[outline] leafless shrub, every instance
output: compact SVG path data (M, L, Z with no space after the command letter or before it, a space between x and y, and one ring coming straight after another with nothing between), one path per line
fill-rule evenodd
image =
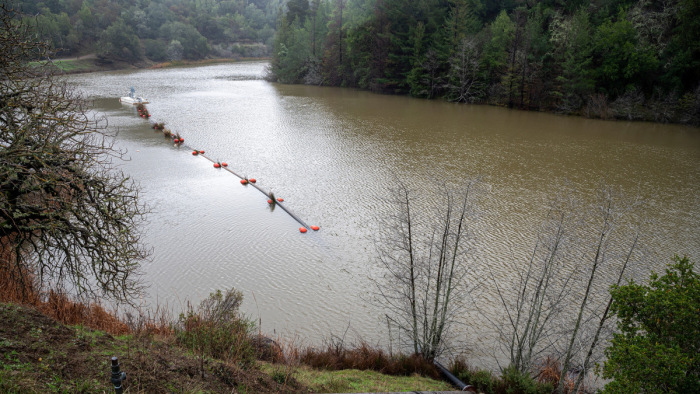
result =
M693 92L689 92L678 99L675 118L681 123L693 125L700 125L700 84Z
M608 99L606 94L600 93L589 95L586 105L585 113L587 117L592 118L597 118L605 120L609 119L611 116L611 112L608 105Z
M456 52L450 60L450 70L445 88L448 90L448 99L452 101L470 103L477 101L484 94L483 89L483 84L479 78L480 67L479 62L481 55L481 51L475 38L464 38L460 42Z
M415 207L417 203L416 198L403 183L394 192L394 198L390 200L396 209L393 214L381 228L385 229L377 243L378 272L372 278L376 291L371 300L384 309L392 340L396 337L403 348L428 360L432 360L448 348L447 338L457 316L465 310L464 297L469 291L467 277L470 271L470 257L473 247L473 229L476 213L475 200L477 181L469 181L463 194L459 197L445 189L443 194L442 208L432 220L422 220Z
M630 120L642 120L644 117L644 95L639 86L628 90L623 94L610 104L610 109L616 118Z
M505 322L493 321L494 325L504 344L504 350L509 357L509 367L524 373L535 375L542 360L550 358L550 364L558 366L557 392L577 392L593 366L602 356L601 346L611 334L608 310L611 300L607 290L608 286L622 281L637 250L639 234L632 216L639 203L636 199L626 199L615 189L604 185L598 190L596 202L590 208L564 194L552 200L547 218L538 233L537 242L528 262L511 289L503 285L492 275L492 282L506 314Z

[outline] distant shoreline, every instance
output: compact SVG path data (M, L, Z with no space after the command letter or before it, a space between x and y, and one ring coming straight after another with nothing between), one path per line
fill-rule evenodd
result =
M156 63L146 68L150 69L171 68L191 66L206 65L224 63L237 63L242 62L263 61L267 61L272 59L269 57L249 57L244 58L219 58L196 60L170 61L166 62Z
M269 60L272 58L266 57L223 58L215 58L195 60L183 60L163 62L158 63L149 61L145 61L134 63L115 61L105 64L100 64L94 53L82 56L53 59L51 62L61 74L75 74L134 69L132 70L171 68L214 64L225 63L233 63L253 61L262 61Z

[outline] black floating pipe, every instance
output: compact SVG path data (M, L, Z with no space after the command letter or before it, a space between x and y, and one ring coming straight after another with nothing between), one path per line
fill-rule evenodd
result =
M310 227L299 218L291 212L285 208L283 204L279 202L277 202L276 205L283 209L286 212L293 218L303 226L303 227L308 228Z
M310 228L307 224L294 214L285 207L279 202L274 203L279 206L283 210L305 228ZM263 194L269 198L269 193L264 191L262 188L257 185L252 183L247 183L255 188ZM227 171L241 179L248 179L236 173L232 170L227 167L222 167ZM213 163L217 163L218 162L210 158L203 154L198 154L198 156L201 156ZM194 151L195 149L186 145L183 146Z
M437 361L433 362L443 375L447 377L450 382L457 387L461 391L471 391L476 392L476 388L474 386L468 385L463 382L446 369L446 368Z
M275 201L275 204L279 206L283 210L305 228L311 228L305 223L301 219L291 212L280 203ZM222 167L227 171L241 179L247 179L227 167ZM261 187L251 183L248 183L252 186L265 195L269 197L269 193L264 191ZM219 163L203 154L197 154L203 157L213 163ZM194 151L194 148L188 145L180 143L180 145L186 148Z

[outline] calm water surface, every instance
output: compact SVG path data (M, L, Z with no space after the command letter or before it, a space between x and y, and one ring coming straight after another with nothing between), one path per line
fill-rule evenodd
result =
M375 254L375 240L380 221L391 208L385 199L396 178L434 198L441 183L456 184L479 175L485 187L475 261L508 281L533 246L533 234L544 216L547 198L565 186L574 194L588 200L602 180L647 200L646 216L651 222L645 247L653 252L651 269L661 269L674 253L700 257L700 129L643 123L611 122L381 95L346 89L271 84L262 79L265 63L239 63L187 68L99 73L71 76L68 80L93 100L97 110L107 115L109 126L120 130L119 145L128 149L131 159L122 168L142 185L144 201L154 209L144 230L146 243L153 248L153 259L144 265L145 279L150 285L147 301L181 308L187 299L196 303L216 289L237 288L245 294L245 312L260 321L265 332L317 342L333 333L359 336L372 343L383 342L386 328L382 312L361 297L372 289L366 276ZM131 86L148 99L152 120L162 121L185 138L188 145L205 150L210 157L226 162L237 173L257 178L260 186L285 199L286 206L309 224L322 226L319 232L300 235L297 223L280 209L270 210L265 197L227 172L213 169L211 163L167 142L118 100ZM486 326L471 327L473 356L487 358L491 353ZM477 301L497 310L488 297ZM483 280L477 271L474 282Z

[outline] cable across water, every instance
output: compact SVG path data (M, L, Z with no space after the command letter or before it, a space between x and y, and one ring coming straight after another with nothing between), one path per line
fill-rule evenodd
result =
M157 123L149 120L150 115L144 104L140 103L136 106L139 116L150 121L153 129L163 131L164 135L172 139L174 144L191 150L193 155L201 156L213 163L215 168L223 169L241 179L243 185L250 185L269 198L268 203L273 206L278 206L301 225L299 229L301 233L306 233L308 228L317 232L320 228L314 225L310 226L308 225L296 215L288 209L282 204L283 200L281 198L275 199L272 193L266 191L257 184L255 179L242 176L230 169L226 163L217 161L205 155L205 151L196 149L188 145L184 144L184 139L180 137L179 133L173 134L170 130L166 129L164 123Z

